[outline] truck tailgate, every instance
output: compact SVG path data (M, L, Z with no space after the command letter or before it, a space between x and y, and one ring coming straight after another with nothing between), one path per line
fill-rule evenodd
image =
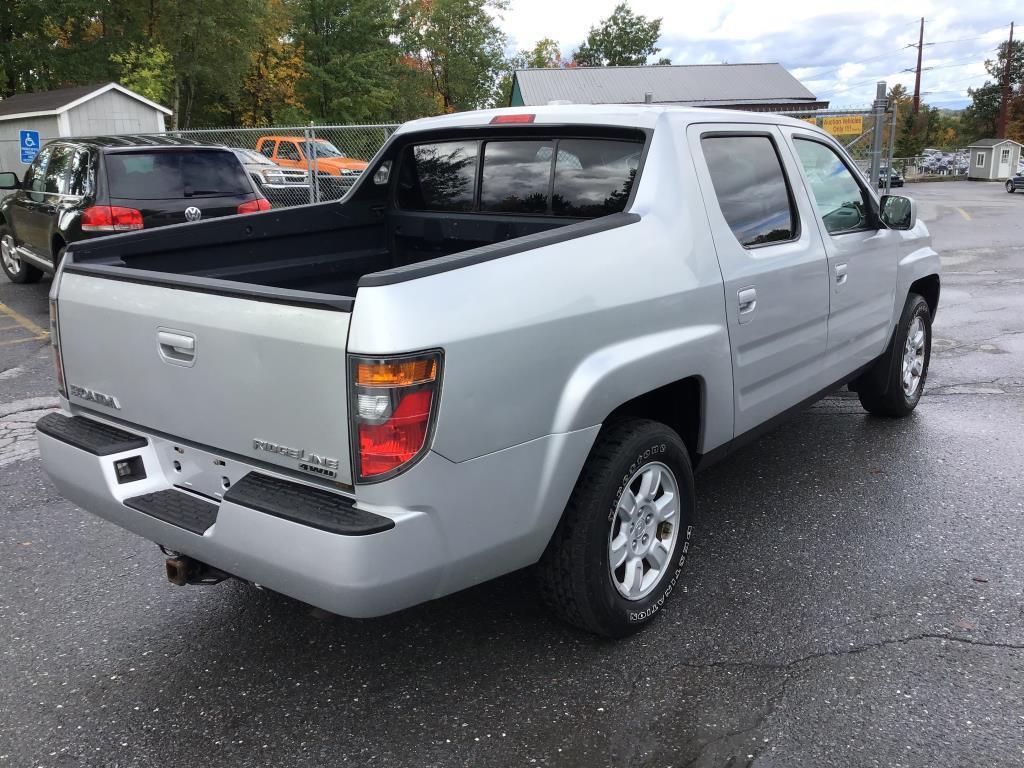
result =
M350 484L345 351L350 314L340 309L269 301L64 271L59 283L59 318L63 365L71 403L126 422L213 449Z

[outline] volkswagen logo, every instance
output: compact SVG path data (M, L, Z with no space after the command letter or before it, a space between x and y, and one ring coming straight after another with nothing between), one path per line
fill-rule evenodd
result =
M200 220L202 216L201 210L197 207L193 206L189 206L185 211L185 216L186 220L192 222Z

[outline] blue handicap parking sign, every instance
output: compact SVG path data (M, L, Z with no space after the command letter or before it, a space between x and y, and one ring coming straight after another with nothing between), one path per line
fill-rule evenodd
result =
M40 144L40 139L39 132L34 130L19 130L20 144L21 163L26 164L30 164L39 152Z

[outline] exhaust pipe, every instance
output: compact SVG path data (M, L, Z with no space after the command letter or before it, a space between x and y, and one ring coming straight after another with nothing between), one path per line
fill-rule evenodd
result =
M178 586L183 586L189 584L217 584L229 577L227 573L187 556L179 555L167 559L165 563L166 575L169 582Z

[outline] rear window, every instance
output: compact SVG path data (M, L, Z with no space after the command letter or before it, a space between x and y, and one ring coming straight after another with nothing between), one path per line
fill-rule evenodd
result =
M409 210L444 211L471 211L592 218L624 211L639 165L643 144L638 140L577 138L570 139L466 141L429 143L407 147L400 169L397 195L399 207Z
M231 152L223 151L170 150L154 152L111 153L106 156L106 172L109 195L114 198L147 200L246 195L252 192L250 183L240 162Z

